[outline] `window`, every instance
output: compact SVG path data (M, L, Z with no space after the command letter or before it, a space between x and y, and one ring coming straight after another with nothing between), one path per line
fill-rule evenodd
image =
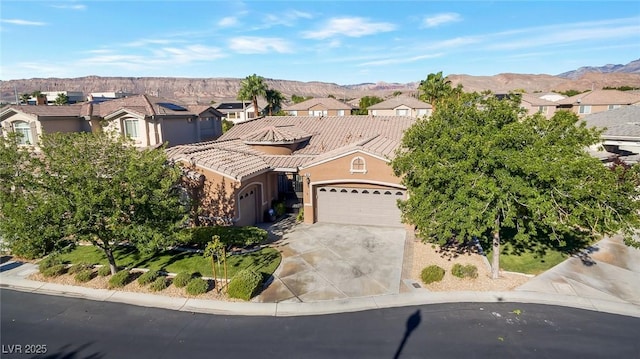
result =
M296 116L297 116L297 111L295 110L291 111L289 111L289 115Z
M352 159L351 164L350 173L366 173L366 165L365 160L361 157L356 157Z
M123 122L124 132L125 136L129 137L130 138L138 138L138 120L136 119L125 119Z
M408 116L409 114L408 109L396 109L396 115L399 116Z
M375 110L371 110L371 115L376 116L377 115L377 111Z
M235 112L231 112L227 114L227 118L230 119L234 119L238 118L236 113Z
M547 106L538 106L538 113L544 114L546 115L548 111L548 110Z
M344 110L338 110L337 112L337 116L344 116Z
M619 108L622 106L620 105L609 105L608 108L610 110L614 109Z
M325 110L316 110L314 111L309 111L311 116L312 115L318 117L323 116L327 116L327 111Z
M579 114L590 114L591 112L591 106L589 105L581 105L579 108Z
M26 122L22 121L14 122L13 127L14 132L18 134L19 138L18 137L19 144L24 145L33 144L32 137L31 129L30 125Z
M417 114L420 118L420 116L424 116L428 115L428 109L419 109L417 110Z

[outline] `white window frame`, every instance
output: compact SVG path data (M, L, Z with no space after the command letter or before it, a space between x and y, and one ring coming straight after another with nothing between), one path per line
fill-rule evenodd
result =
M396 114L396 116L409 116L409 109L399 108L395 110Z
M130 138L135 139L139 138L140 131L139 124L139 120L135 118L125 118L127 119L123 119L122 127L123 133L125 136ZM130 133L130 129L135 129L134 134ZM127 124L133 124L134 127L129 128Z
M350 167L350 172L351 174L358 173L367 173L366 166L366 162L364 158L360 156L356 156L351 160ZM356 168L353 166L359 166L361 165L361 168ZM361 161L361 163L356 162Z
M338 110L337 112L337 116L344 116L344 110Z
M25 121L15 121L12 125L13 131L17 134L19 134L18 139L18 145L29 145L33 144L33 133L32 135L31 127L29 123Z
M615 105L608 105L608 109L610 110L619 108L622 106L618 104L613 104Z
M417 115L418 117L423 116L429 115L428 114L428 109L417 109Z
M590 114L591 112L591 105L580 105L579 108L579 114Z
M544 106L538 106L538 113L540 113L546 115L548 112L548 107L543 105Z

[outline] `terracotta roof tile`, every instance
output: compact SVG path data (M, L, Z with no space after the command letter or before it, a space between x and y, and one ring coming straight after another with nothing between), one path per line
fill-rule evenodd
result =
M575 105L579 104L584 105L613 105L617 104L622 105L627 105L640 103L640 95L617 90L595 90L585 93L575 95L556 102L556 104L565 105Z
M379 110L390 109L394 109L402 105L415 109L429 109L433 107L429 104L412 97L406 96L398 96L367 107L367 109L374 109Z
M602 135L603 138L624 137L637 139L636 141L640 140L640 106L626 106L619 108L610 110L588 115L583 118L589 127L607 128Z
M57 117L67 117L80 116L81 108L80 106L68 105L57 106L37 105L11 105L2 109L3 112L10 109L27 114L38 116Z
M308 110L313 107L319 105L326 108L328 110L350 110L354 108L350 105L335 99L331 98L313 98L308 100L295 104L283 108L283 111L299 111Z
M307 139L312 136L303 130L295 126L267 126L248 134L242 138L246 143L294 143Z

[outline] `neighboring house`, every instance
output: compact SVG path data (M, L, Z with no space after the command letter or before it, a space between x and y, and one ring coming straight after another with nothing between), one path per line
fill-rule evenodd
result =
M598 153L598 157L605 158L618 157L627 162L637 163L640 159L640 106L626 106L619 108L586 116L583 118L588 127L596 127L604 130L601 136L602 142L591 149L594 150L601 146L607 151Z
M0 121L4 132L13 131L23 133L24 143L37 144L38 139L43 133L64 132L89 132L99 129L116 132L131 138L137 147L152 147L167 143L172 146L217 138L222 134L221 114L214 109L200 108L189 109L166 99L145 95L140 95L101 102L88 102L80 104L60 106L23 106L13 105L0 110Z
M404 116L417 117L430 116L432 112L432 106L429 104L412 97L406 96L397 96L376 104L372 105L367 108L369 116Z
M554 114L556 110L556 103L536 96L528 93L522 93L521 96L521 107L527 110L527 111L531 116L536 113L540 113L547 118L551 118Z
M223 118L236 123L242 122L254 118L254 109L251 101L229 100L225 100L214 105L216 110L217 110L223 114ZM267 106L266 100L258 99L258 112L264 116L264 111Z
M295 103L282 109L282 110L292 116L349 116L354 108L350 105L333 98L313 98L296 104Z
M564 99L567 97L560 94L553 92L549 92L541 95L537 94L533 94L539 98L553 102L556 102Z
M295 198L292 208L303 207L305 223L325 222L370 225L403 226L397 200L406 198L406 189L394 174L389 163L399 145L404 131L416 121L412 117L382 116L273 116L251 120L235 125L217 141L167 148L168 157L190 165L205 175L212 188L209 193L210 203L222 204L217 213L224 221L240 225L251 225L263 221L265 213L278 201Z
M625 106L640 104L640 95L617 90L594 90L566 98L556 102L557 110L568 110L577 114L581 117L588 115L610 110Z

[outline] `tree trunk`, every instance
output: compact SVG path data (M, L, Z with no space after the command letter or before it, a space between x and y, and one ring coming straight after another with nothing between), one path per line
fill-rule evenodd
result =
M254 109L254 118L257 118L259 116L258 103L257 98L258 97L254 96L252 102Z
M216 289L217 285L217 280L215 264L215 255L212 255L211 257L212 261L213 279L213 288Z
M111 273L113 275L117 273L117 268L114 255L113 256L113 251L110 249L105 249L105 253L110 267Z
M492 247L492 279L499 279L499 267L500 245L500 233L499 235L500 222L499 218L496 218L496 227L493 234Z

